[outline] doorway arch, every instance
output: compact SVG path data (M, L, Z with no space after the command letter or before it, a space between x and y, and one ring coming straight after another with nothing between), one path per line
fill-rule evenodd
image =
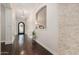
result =
M24 22L19 22L18 25L18 34L25 34L25 26Z

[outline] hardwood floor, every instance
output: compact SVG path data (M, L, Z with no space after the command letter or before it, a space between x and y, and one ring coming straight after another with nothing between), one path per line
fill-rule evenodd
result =
M30 42L28 37L25 37L26 40L23 41L23 44L20 45L19 43L18 36L16 36L16 38L13 44L9 44L5 45L4 41L2 44L1 42L1 51L2 53L0 54L5 55L53 55L43 47L37 43L37 42L33 40Z
M11 55L12 53L12 44L7 44L6 46L4 42L2 42L1 45L1 55Z
M33 47L32 45L33 55L53 55L43 47L40 45L35 41L33 41L32 43Z

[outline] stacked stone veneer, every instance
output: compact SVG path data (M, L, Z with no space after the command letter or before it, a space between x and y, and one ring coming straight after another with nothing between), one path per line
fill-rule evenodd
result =
M70 4L72 3L68 4L67 3L65 4L58 4L58 12L59 20L58 18L59 22L59 41L58 45L59 45L58 49L58 53L61 54L79 54L79 4Z

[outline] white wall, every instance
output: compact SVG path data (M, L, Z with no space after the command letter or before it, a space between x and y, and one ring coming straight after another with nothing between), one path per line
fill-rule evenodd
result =
M16 18L15 11L16 10L12 9L12 44L14 42L16 33Z
M4 4L1 4L1 42L5 42L7 44L11 44L12 42L12 19L13 21L12 17L12 13L11 6L10 8L8 3L8 5Z
M12 12L11 8L6 8L5 11L5 27L6 31L5 35L6 33L5 42L7 44L11 44L12 42Z
M0 5L0 55L1 53L1 3Z
M34 13L32 13L29 18L28 18L26 23L27 25L26 29L28 30L26 32L29 38L32 38L32 33L35 28L35 23L34 19L35 21L34 15L31 15Z
M5 8L1 3L1 42L5 42Z
M36 31L37 33L37 37L36 41L44 47L53 54L57 54L57 53L58 44L57 46L58 41L58 19L57 8L57 4L46 4L47 6L47 28L45 29L37 29Z

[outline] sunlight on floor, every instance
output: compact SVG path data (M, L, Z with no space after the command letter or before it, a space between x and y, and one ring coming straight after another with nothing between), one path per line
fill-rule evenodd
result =
M24 36L25 35L21 34L19 36L19 46L23 46L24 40Z
M23 50L19 53L22 55L26 52Z

